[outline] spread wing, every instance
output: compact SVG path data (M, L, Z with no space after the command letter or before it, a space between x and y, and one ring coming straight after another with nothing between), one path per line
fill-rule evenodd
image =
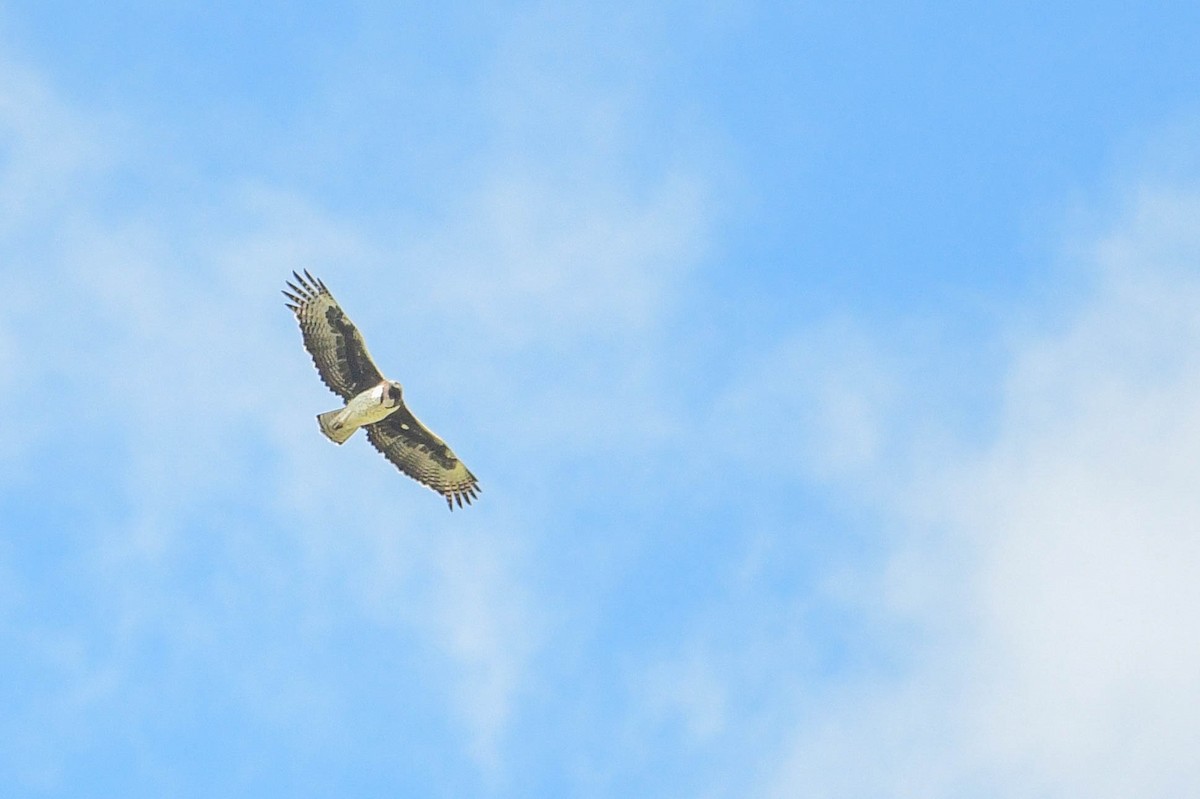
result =
M302 332L304 345L312 357L322 381L333 391L347 400L379 383L383 378L371 359L362 336L334 299L322 281L314 278L306 270L304 278L294 272L295 284L288 282L289 291L282 292L289 300L287 306L295 313Z
M415 418L402 402L400 407L384 419L365 428L370 443L404 473L444 496L452 511L455 501L460 508L464 502L469 504L481 490L475 477L442 440Z

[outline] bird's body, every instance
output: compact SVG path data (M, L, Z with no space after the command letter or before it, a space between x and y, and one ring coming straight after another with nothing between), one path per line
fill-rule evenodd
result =
M361 335L339 306L323 283L306 272L304 278L293 272L296 283L288 282L289 291L283 292L300 325L305 347L311 355L323 382L346 402L345 407L317 415L321 431L336 444L345 443L360 426L365 429L369 442L401 471L444 496L449 506L469 504L480 490L477 480L446 444L414 416L404 403L401 384L384 378L371 359Z
M391 381L381 381L379 384L351 398L343 408L319 414L317 418L322 432L335 443L342 444L347 440L361 427L379 422L397 410L402 400L399 384Z

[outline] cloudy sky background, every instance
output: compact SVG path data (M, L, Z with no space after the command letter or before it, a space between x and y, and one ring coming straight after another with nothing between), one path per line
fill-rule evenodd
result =
M109 3L0 2L0 418L0 781L21 796L1182 797L1200 777L1200 145L1200 12L1193 3L1010 3L973 11L950 4L612 4ZM293 268L324 278L418 413L467 460L486 490L475 507L449 515L438 497L398 475L362 441L331 448L312 416L337 404L316 378L278 290Z

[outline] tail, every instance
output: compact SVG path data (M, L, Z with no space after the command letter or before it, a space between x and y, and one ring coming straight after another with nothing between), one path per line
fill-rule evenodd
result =
M317 419L322 433L335 443L340 445L350 438L357 429L357 426L347 426L337 419L343 413L344 409L338 409L317 415Z

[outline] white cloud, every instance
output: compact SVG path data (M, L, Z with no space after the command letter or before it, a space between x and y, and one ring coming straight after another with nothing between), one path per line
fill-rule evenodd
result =
M727 689L715 667L715 660L709 652L691 652L678 659L659 662L649 667L637 693L638 705L643 708L652 721L679 725L685 739L693 745L710 741L724 729L726 720Z
M0 322L0 414L9 421L4 451L0 455L0 465L16 462L48 420L29 411L26 396L43 388L36 370L38 362L36 313L40 313L39 296L52 282L41 246L54 247L55 218L70 217L70 192L85 190L97 160L102 160L105 150L86 123L59 102L36 74L0 56L0 245L4 247L6 311Z
M1169 797L1183 795L1200 780L1194 744L1200 734L1200 594L1200 493L1200 282L1200 197L1189 193L1143 192L1128 219L1089 254L1095 278L1088 297L1050 332L1017 334L997 436L973 456L949 456L906 488L892 512L913 526L913 539L897 543L897 558L873 596L893 613L917 621L927 637L906 673L822 703L820 713L800 726L766 794L774 796L935 796L939 795ZM952 578L912 591L906 572Z
M704 242L704 186L687 176L667 176L643 198L594 186L575 185L510 174L488 181L462 210L454 225L421 243L404 262L422 264L419 296L454 315L473 336L485 337L489 350L531 346L569 351L583 338L617 339L625 345L642 338L660 317L677 286L697 260Z
M1200 300L1200 275L1192 266L1200 255L1199 200L1196 196L1149 194L1140 199L1132 222L1098 247L1101 274L1095 298L1064 334L1028 344L1015 366L1003 436L985 461L964 507L953 507L948 516L979 537L983 565L976 600L984 626L976 650L982 753L1059 791L1092 795L1173 795L1200 776L1188 742L1200 735L1200 689L1193 677L1200 665L1200 585L1193 578L1200 566L1200 500L1194 488L1200 478Z
M78 593L91 599L102 624L66 621L52 634L79 655L70 667L47 670L67 696L100 684L106 695L62 706L62 721L32 737L41 764L28 781L52 782L75 750L60 746L64 728L75 728L73 746L99 730L104 716L132 714L131 737L154 711L147 696L167 694L196 670L208 669L264 723L289 731L302 719L320 718L334 731L345 709L333 677L310 670L294 656L303 645L271 631L287 628L319 650L339 625L370 620L403 649L415 643L428 653L430 687L397 682L394 691L441 695L463 732L463 749L490 778L502 779L507 736L547 632L542 599L528 583L530 528L558 488L539 473L523 513L493 489L467 514L448 516L437 497L406 483L361 440L335 450L317 435L313 415L336 404L314 375L278 291L290 270L308 268L325 278L365 331L376 359L406 382L414 375L419 414L456 442L427 408L444 407L495 435L477 448L519 446L549 454L539 468L603 440L595 419L627 429L657 424L654 409L620 418L596 404L592 346L603 341L609 362L645 347L675 289L698 257L706 200L701 183L679 172L643 185L600 167L595 182L569 184L499 168L480 179L429 233L407 238L340 219L300 194L256 182L214 187L187 210L100 205L73 177L103 186L108 179L86 120L78 120L29 72L0 95L0 122L11 157L0 175L0 207L38 215L37 236L5 230L18 268L11 294L20 314L0 321L0 366L17 365L28 384L87 399L64 420L55 413L22 429L39 453L56 453L76 470L104 461L85 484L104 497L74 504L81 530L64 559ZM12 612L16 641L33 642L46 632L36 619ZM636 380L615 386L611 400L650 389ZM37 724L34 698L9 724ZM478 469L486 487L504 487L504 476ZM162 654L153 677L144 674L149 650ZM29 656L48 663L54 652L34 645ZM456 400L461 394L484 398L483 408Z
M723 451L734 453L767 481L790 480L800 477L827 480L867 474L884 456L888 444L885 426L900 383L891 373L893 366L861 327L846 319L824 322L799 332L748 364L717 402L709 427L723 437Z
M437 566L442 579L436 599L433 626L442 645L458 664L463 688L455 699L458 711L466 721L472 735L471 751L477 761L492 775L501 773L501 748L506 730L520 696L532 656L541 644L544 622L514 569L514 557L500 541L479 536L452 536L438 549Z
M0 235L15 235L41 215L66 203L82 188L81 177L94 175L108 162L109 152L94 121L81 117L63 104L37 74L0 55L0 205Z

